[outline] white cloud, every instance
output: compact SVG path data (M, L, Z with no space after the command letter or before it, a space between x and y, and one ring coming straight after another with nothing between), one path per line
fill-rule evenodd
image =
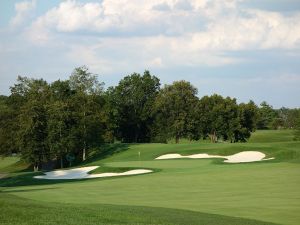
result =
M72 32L85 31L94 32L111 36L117 35L132 36L158 36L156 35L175 36L178 38L178 42L184 37L190 36L187 45L191 48L202 50L238 50L251 49L288 48L299 47L300 35L300 13L288 17L280 14L281 13L244 9L238 9L238 0L227 0L223 1L219 0L210 1L206 0L155 0L151 1L141 0L103 0L102 2L90 3L81 3L74 1L67 1L60 3L58 7L53 8L34 22L29 30L36 39L46 40L52 31L61 32ZM164 10L158 10L156 9L163 6Z
M12 27L16 27L24 23L24 19L25 20L30 16L30 12L34 9L35 9L36 5L36 1L34 0L30 1L24 1L16 3L15 6L16 15L11 19L10 23Z
M287 12L258 10L246 4L240 4L240 0L90 0L93 2L76 0L61 1L54 7L37 17L33 9L42 5L42 1L26 1L16 3L16 13L8 28L0 27L0 62L0 74L10 74L1 76L1 89L4 90L15 81L17 74L43 76L46 80L65 79L73 68L85 64L94 72L100 74L108 86L116 84L124 75L148 69L159 76L164 83L179 79L187 79L198 87L201 95L215 92L240 98L245 101L252 97L258 102L265 100L276 103L278 107L283 104L299 107L299 90L300 80L298 59L300 55L300 9ZM37 13L41 13L40 7Z
M219 66L244 62L244 59L231 57L227 53L233 51L240 51L274 49L294 49L300 47L300 13L296 13L286 16L276 12L265 11L242 8L238 5L241 0L154 0L150 1L144 0L106 0L89 3L82 3L72 0L61 2L61 3L36 19L25 31L25 35L35 44L41 44L47 46L51 43L60 44L65 47L69 46L70 52L66 55L70 56L77 52L76 57L68 57L75 62L81 61L95 68L101 62L102 68L106 71L111 71L117 66L129 64L138 67L172 67L173 65L192 66L204 65L209 66ZM118 54L118 58L109 57L113 53ZM90 38L91 42L86 42L85 36ZM72 35L73 39L64 37Z
M147 63L147 64L151 66L158 67L162 67L163 66L163 62L161 57L156 57L152 59Z
M285 17L277 13L260 11L248 10L245 16L227 16L217 21L209 23L206 31L202 32L197 32L192 35L192 46L199 49L222 50L220 51L229 50L246 50L263 49L282 48L282 49L300 47L300 13L290 17Z
M116 63L117 62L110 61L99 55L97 55L97 51L100 47L96 45L89 46L77 45L71 47L70 51L66 53L66 57L77 64L79 66L84 65L88 65L91 70L95 71L99 71L102 73L111 73Z

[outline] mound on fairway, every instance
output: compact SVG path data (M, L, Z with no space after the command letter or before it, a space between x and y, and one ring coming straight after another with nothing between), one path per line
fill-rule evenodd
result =
M254 162L266 160L275 159L273 158L264 159L266 155L264 153L256 151L244 151L233 155L227 156L214 155L210 155L205 153L201 154L195 154L191 155L183 156L180 154L168 154L157 157L156 159L172 159L185 158L198 159L217 158L222 158L227 159L223 161L227 163L237 163L250 162Z
M34 178L39 179L82 179L95 178L106 177L123 176L132 175L143 174L153 172L152 170L143 169L139 169L131 170L125 172L119 173L107 173L93 174L89 174L87 173L98 168L100 166L90 166L88 167L84 167L66 170L59 170L48 172L45 173L45 175L39 176L34 176Z

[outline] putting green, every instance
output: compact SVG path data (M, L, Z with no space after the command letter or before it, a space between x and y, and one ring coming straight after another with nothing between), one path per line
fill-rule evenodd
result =
M118 153L101 160L95 154L92 161L84 165L100 165L105 168L145 168L152 169L156 172L150 174L113 178L102 178L82 181L62 182L55 182L51 181L40 183L29 178L16 180L3 180L0 186L12 186L2 188L2 193L9 194L22 198L34 200L43 205L61 203L67 203L76 205L107 204L128 206L159 207L187 210L197 212L244 218L281 224L300 225L300 166L299 162L300 142L282 141L266 142L257 143L231 144L227 143L219 144L200 143L184 144L155 144L121 145L113 147ZM206 153L215 154L230 154L247 150L256 150L264 152L269 157L275 157L275 160L261 162L229 165L222 163L220 159L204 159L154 160L157 156L173 152L184 154ZM259 131L256 135L260 135Z

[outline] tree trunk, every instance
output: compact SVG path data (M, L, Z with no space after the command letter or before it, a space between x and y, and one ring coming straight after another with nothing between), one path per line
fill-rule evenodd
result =
M82 159L84 161L86 160L86 147L84 146L84 148L83 148L83 155L82 155ZM85 145L85 144L84 144Z
M213 136L214 134L213 138L214 136L214 142L215 144L217 140L216 136L216 132L215 130Z
M61 156L60 159L60 164L62 165L60 165L62 169L63 167L63 156Z
M135 135L135 143L138 143L138 132L136 130Z
M216 136L216 132L214 129L213 134L212 132L210 136L211 142L212 143L216 143L217 137Z
M36 163L34 166L34 172L37 172L39 169L38 165Z
M179 135L176 135L175 140L176 144L180 143L179 142Z
M85 161L86 159L86 126L85 122L86 114L85 107L86 107L84 104L84 123L83 128L84 126L84 132L83 130L84 134L84 144L83 151L82 160Z

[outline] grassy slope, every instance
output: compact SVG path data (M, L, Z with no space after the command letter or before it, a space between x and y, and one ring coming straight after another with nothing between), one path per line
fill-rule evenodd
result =
M250 143L243 144L212 144L206 143L178 144L167 144L123 145L118 146L120 153L105 159L92 162L89 164L102 165L108 167L127 167L152 168L158 171L152 174L115 178L98 179L65 183L58 183L49 185L6 188L3 192L40 201L38 204L47 205L52 202L79 204L85 207L90 204L106 204L146 206L185 209L201 212L241 217L284 224L300 224L300 193L299 160L300 142L289 142L291 132L285 131L275 137L273 131L261 131L254 134ZM152 161L156 156L166 153L173 152L186 154L202 152L225 154L232 154L244 150L257 150L265 152L270 156L275 156L276 160L267 162L230 165L223 164L218 160L178 160ZM179 224L199 224L193 222L188 223L178 218ZM129 208L132 206L124 206L124 210ZM141 152L141 158L138 157L138 152ZM218 224L216 219L212 224ZM247 224L244 220L241 224ZM158 215L161 210L157 210Z
M293 141L294 135L294 131L292 130L259 130L253 134L249 141L251 143L264 143L269 142L267 143L276 142L288 142Z

